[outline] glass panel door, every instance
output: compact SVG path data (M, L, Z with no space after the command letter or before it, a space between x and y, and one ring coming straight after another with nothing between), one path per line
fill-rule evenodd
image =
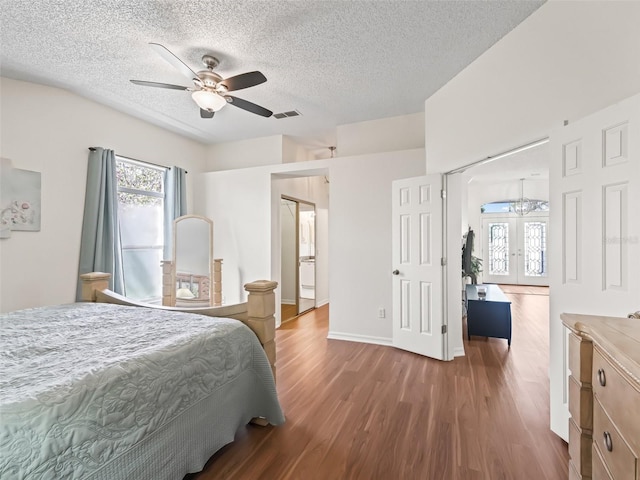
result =
M548 233L548 216L527 217L504 216L483 219L483 282L488 283L519 284L526 285L548 285L547 241Z
M518 254L521 263L518 270L518 283L528 285L548 285L547 244L548 219L544 217L522 217L518 219L518 227L519 237L522 238Z
M489 241L488 246L489 253L488 272L491 275L509 275L509 222L490 222L488 228Z
M488 219L484 219L483 226L484 245L483 280L486 283L506 283L508 284L517 282L517 263L515 260L515 250L517 247L516 223L514 218L503 217Z

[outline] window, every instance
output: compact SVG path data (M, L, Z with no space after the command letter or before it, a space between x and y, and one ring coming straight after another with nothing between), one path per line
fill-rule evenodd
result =
M119 215L123 260L125 294L129 298L150 303L160 303L162 296L162 277L161 264L164 242L163 232L164 208L164 180L167 169L144 163L116 157L116 172L118 188Z
M518 213L523 201L527 202L528 210L527 208L528 213L533 212L545 212L549 211L549 206L548 201L540 200L531 200L525 199L523 200L511 200L487 203L483 204L481 207L481 213L484 214L507 213Z

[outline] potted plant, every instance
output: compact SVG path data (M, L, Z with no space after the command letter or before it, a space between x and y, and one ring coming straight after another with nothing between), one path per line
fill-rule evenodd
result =
M470 227L468 232L463 235L462 258L462 276L465 283L469 283L467 279L470 279L470 283L475 284L477 283L477 275L482 272L482 259L473 255L474 233Z

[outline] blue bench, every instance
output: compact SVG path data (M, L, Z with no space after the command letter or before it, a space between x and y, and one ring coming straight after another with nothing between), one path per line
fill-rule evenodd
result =
M512 329L511 309L510 308L511 303L497 285L489 284L481 286L486 287L486 296L483 297L478 295L477 285L466 285L467 331L469 341L472 335L507 339L509 348L511 343Z

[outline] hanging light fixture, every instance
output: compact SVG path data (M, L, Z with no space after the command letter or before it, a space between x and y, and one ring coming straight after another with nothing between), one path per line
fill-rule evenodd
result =
M524 196L524 178L520 178L521 183L520 188L520 198L517 200L512 202L512 208L514 212L518 215L523 216L529 214L534 208L534 202Z
M193 99L201 109L206 110L210 112L214 112L218 111L227 104L226 99L217 93L209 90L202 89L202 90L193 91L192 96Z

